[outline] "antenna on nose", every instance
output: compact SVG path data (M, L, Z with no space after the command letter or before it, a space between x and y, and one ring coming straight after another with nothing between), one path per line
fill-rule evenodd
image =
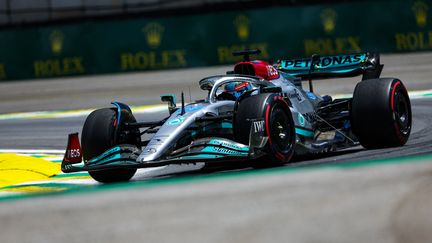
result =
M182 90L181 95L181 104L182 102L181 111L181 115L184 115L185 113L185 106L184 97L184 93Z

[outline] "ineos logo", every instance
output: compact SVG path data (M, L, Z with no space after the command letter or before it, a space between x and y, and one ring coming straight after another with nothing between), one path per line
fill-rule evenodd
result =
M70 149L72 150L68 150L69 156L72 158L77 158L81 156L80 151L79 149Z

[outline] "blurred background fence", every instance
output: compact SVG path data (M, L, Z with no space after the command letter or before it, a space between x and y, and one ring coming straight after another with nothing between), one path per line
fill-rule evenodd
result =
M175 14L181 12L182 14L206 11L215 11L229 9L238 9L253 8L275 6L294 6L321 3L353 2L357 0L0 0L0 25L9 25L36 24L50 22L68 21L87 19L122 17L140 16L155 16Z
M226 64L237 61L231 55L231 51L257 48L262 50L261 58L268 59L307 56L314 53L331 55L341 53L366 51L395 52L425 51L432 50L431 0L335 1L321 1L277 0L263 1L241 0L185 0L181 1L167 0L32 0L2 0L0 4L0 80L54 77L85 74L94 74Z

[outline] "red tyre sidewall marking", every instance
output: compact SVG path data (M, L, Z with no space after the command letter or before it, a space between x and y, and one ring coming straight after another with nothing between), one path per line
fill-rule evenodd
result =
M270 134L269 123L270 106L270 104L267 104L266 112L265 117L266 130L270 146L271 144L272 146L272 142Z
M286 160L287 158L285 156L278 152L274 155L278 158L278 159L284 161L288 161Z
M292 152L289 156L288 156L281 154L279 155L283 156L283 160L287 162L290 160L293 154ZM277 99L286 105L286 107L289 107L288 103L281 97L279 95Z
M113 124L114 130L116 130L116 126L118 125L117 122L117 118L115 115ZM114 138L111 138L111 139L110 143L112 147L114 144ZM115 135L115 131L114 132Z
M401 84L400 80L399 82L398 80L392 88L391 101L391 108L394 113L394 98L397 86Z
M113 126L116 127L117 125L117 119L114 119L114 121Z
M396 92L397 86L401 85L401 82L399 81L397 81L392 88L391 99L391 109L394 115L395 110L394 105L394 97ZM394 123L394 127L396 130L397 137L402 144L404 140L405 140L403 136L402 136L400 132L400 128L398 123L396 120Z
M271 104L268 104L266 109L265 120L266 126L266 130L269 140L270 147L271 147L274 152L273 146L275 146L272 141L271 138L269 125L270 113ZM276 153L275 151L275 155L279 160L286 161L290 161L288 160L292 157L292 153L290 156L286 156L281 153L277 151ZM281 97L280 96L276 96L272 98L274 99L272 100L276 101L278 100L283 102L284 103L288 106L287 102Z

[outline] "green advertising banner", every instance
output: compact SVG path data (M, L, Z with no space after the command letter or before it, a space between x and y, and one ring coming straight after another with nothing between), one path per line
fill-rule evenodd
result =
M430 12L432 8L432 0L390 0L375 2L371 1L339 4L335 5L320 5L297 7L269 8L257 10L222 12L202 15L193 15L162 18L149 18L108 21L99 21L40 27L27 27L4 30L0 32L0 80L56 77L73 75L106 73L213 65L232 63L239 60L231 55L233 51L247 49L262 49L260 58L267 59L291 58L307 56L314 54L333 54L365 51L392 52L432 51L432 28Z

